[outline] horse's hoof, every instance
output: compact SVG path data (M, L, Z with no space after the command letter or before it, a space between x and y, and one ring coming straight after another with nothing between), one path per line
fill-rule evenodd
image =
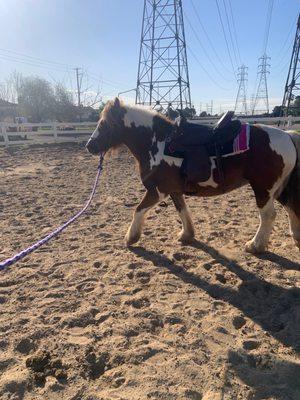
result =
M262 253L266 251L266 246L261 245L254 242L256 241L252 240L250 241L248 241L245 246L245 251L252 254L258 254Z
M139 241L140 237L139 235L133 236L126 235L125 238L125 243L127 247L131 247L131 246Z
M182 232L181 231L178 237L178 241L184 244L192 243L193 242L195 238L193 234L189 234Z
M297 248L300 250L300 240L298 240L294 239L294 242Z

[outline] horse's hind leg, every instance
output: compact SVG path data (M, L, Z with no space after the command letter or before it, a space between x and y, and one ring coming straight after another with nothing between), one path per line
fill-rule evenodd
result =
M286 207L289 217L290 227L291 233L295 242L296 245L299 249L300 251L300 220L293 210L288 207Z
M129 246L137 242L140 238L146 213L156 204L166 196L158 192L156 188L151 189L147 191L142 200L139 204L135 210L134 214L133 219L125 237L125 241L128 247Z
M176 193L174 193L170 195L179 214L180 218L182 222L182 229L179 235L179 240L183 242L187 242L192 240L193 239L195 235L194 228L192 220L190 216L189 210L182 194Z
M252 253L260 253L264 252L267 248L269 240L273 227L276 215L276 212L274 206L274 197L266 198L260 196L256 194L256 201L259 209L260 217L260 224L258 229L253 239L246 243L246 251Z

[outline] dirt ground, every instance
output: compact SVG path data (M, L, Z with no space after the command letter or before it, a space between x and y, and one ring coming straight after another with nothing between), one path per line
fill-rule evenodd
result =
M197 242L184 246L176 241L180 229L179 218L170 200L150 212L141 242L131 249L125 248L123 239L135 208L144 192L137 175L133 159L123 150L117 157L107 161L95 200L87 214L58 238L0 274L0 399L134 400L155 399L228 400L235 399L300 400L300 255L289 234L287 216L279 206L276 225L268 253L259 258L243 252L244 243L256 232L258 217L251 189L246 187L221 197L201 199L188 199L197 232ZM0 150L0 261L5 259L47 233L78 211L89 195L96 172L97 161L79 145L64 144L5 150Z

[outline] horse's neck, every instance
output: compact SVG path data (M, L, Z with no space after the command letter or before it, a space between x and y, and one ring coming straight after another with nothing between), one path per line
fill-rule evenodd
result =
M173 129L171 123L154 112L153 111L130 108L125 115L124 121L127 128L125 144L129 149L138 161L142 170L148 163L152 153L157 147L159 142L164 142L169 132Z
M153 127L153 118L158 115L157 114L154 110L149 109L138 106L127 106L126 108L125 106L126 112L124 118L124 122L126 127L131 127L131 126L147 128L152 129Z
M147 128L140 126L133 126L126 130L126 135L124 135L124 143L129 149L141 166L146 161L149 156L152 147L155 141L155 133L153 129Z

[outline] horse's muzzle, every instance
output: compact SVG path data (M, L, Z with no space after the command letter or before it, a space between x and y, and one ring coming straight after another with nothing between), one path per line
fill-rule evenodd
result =
M91 154L95 155L99 155L101 151L99 145L95 139L89 139L85 147Z

